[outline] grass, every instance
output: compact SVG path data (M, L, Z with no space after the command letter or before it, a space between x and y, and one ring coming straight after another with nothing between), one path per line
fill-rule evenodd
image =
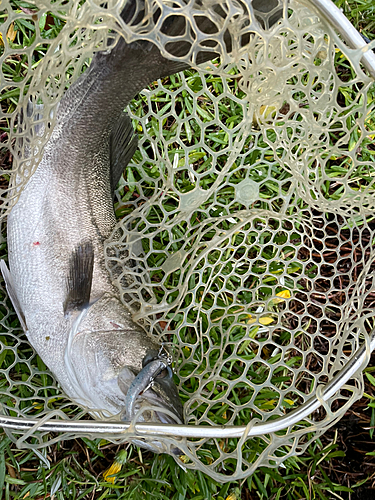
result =
M365 396L350 409L342 420L326 433L312 442L302 456L288 458L280 469L261 467L246 480L222 485L200 472L184 471L168 456L156 456L131 445L116 445L103 440L76 439L53 444L40 451L18 450L4 433L0 438L0 495L6 499L136 499L140 498L201 499L291 499L372 498L367 490L373 487L374 463L372 443L375 420L375 386L374 369L371 363L366 370ZM175 189L183 195L193 190L194 184L186 164L184 149L175 140L178 126L170 118L171 100L156 88L152 89L152 99L143 93L132 102L131 111L139 120L140 133L146 137L126 171L116 207L118 217L130 216L135 208L155 194L159 172L151 158L150 139L158 140L161 133L169 145L167 153L170 163L177 162L180 174L175 176ZM192 95L185 91L179 92L182 76L175 76L162 82L165 88L177 94L175 110L184 123L179 133L182 143L189 148L188 162L197 165L195 172L203 189L207 189L215 183L210 156L202 147L199 130L205 129L205 144L219 155L215 169L222 169L230 148L228 134L209 125L215 111L206 97L208 92L216 98L222 94L222 79L209 75L204 83L195 71L186 71L184 79L192 93L203 93L195 115L192 119ZM257 166L252 170L253 180L260 183L264 180L255 208L281 209L280 197L288 194L291 175L279 167L266 143L261 143L263 151L253 151L251 155L243 155L243 163L232 167L229 188L202 202L203 206L213 205L212 217L224 212L230 216L243 207L236 202L235 190L249 166ZM23 341L21 336L16 336L2 340L7 348L0 353L1 369L19 383L17 393L19 409L25 409L30 403L26 400L34 396L25 383L33 376L33 385L39 388L33 399L42 406L47 397L49 407L72 411L59 397L59 392L39 358L35 358L33 373L27 370L26 363L14 363L13 348ZM152 239L151 281L155 284L155 296L159 301L168 292L172 303L175 288L184 276L178 272L170 273L169 281L159 273L166 259L168 244L175 251L185 248L186 226L182 221L175 229L174 239L171 243L167 232L157 231ZM332 190L330 183L321 195L330 202L341 199L341 179L350 173L352 186L359 191L371 185L374 172L364 165L362 172L350 172L350 158L344 154L342 158L330 158L326 166L327 175L338 180ZM232 243L238 249L236 258L240 260L242 244L252 245L254 254L261 257L252 270L244 268L244 273L250 273L249 290L258 285L268 259L275 256L264 227L260 239L259 232L248 232L249 240L243 241L241 235L235 235ZM29 63L25 57L3 63L3 72L13 85L0 95L2 110L10 114L15 108L22 90L16 85L23 80ZM375 19L375 8L365 1L337 2L351 21L371 39ZM231 322L230 294L223 294L214 308L213 294L207 293L203 302L202 323L214 323ZM241 103L231 100L218 102L225 128L234 129L242 117ZM36 24L16 22L10 37L14 49L32 43ZM196 359L185 352L184 365L179 372L186 377L183 387L186 400L190 391L194 391L196 381L190 375L194 369L210 372L211 366L199 367ZM45 16L38 25L46 40L53 40L63 24L59 18ZM274 268L261 288L264 302L271 299L280 269ZM293 289L304 255L290 258L289 288ZM231 254L223 258L218 249L210 254L213 266L219 262L224 273L228 274L232 259ZM340 97L348 106L361 104L355 100L359 90L344 86ZM3 325L18 328L17 320L5 302L1 304ZM178 206L177 199L167 195L163 200L164 211L172 221ZM255 404L259 410L265 410L275 396L260 390ZM366 166L375 160L369 140L362 144L362 158ZM230 411L225 406L211 418L222 424L228 423ZM224 365L221 376L225 379L231 379L240 365ZM287 247L281 230L276 243L292 254L297 237ZM264 367L259 366L251 375L256 384L265 381ZM31 65L36 68L47 49L47 44L34 53ZM240 354L250 359L254 356L252 344L247 339ZM274 384L287 384L288 375L275 371ZM167 319L173 327L182 319L172 311ZM351 131L354 145L358 133L355 122L346 124ZM154 210L151 221L160 227L161 211ZM244 94L233 80L233 95L239 100ZM1 134L9 133L9 122L5 119L0 122ZM24 344L22 350L26 360L33 357L32 350ZM281 333L280 345L288 345L288 329ZM27 3L12 1L13 9L30 8ZM231 333L237 341L244 334L240 327ZM272 353L265 350L264 357L271 362L278 363L277 354L272 362ZM188 327L183 333L186 343L193 343ZM331 131L331 141L340 139L340 130ZM278 182L266 180L270 168ZM145 111L147 102L155 114L147 117ZM271 126L268 131L270 143L276 139ZM259 324L252 327L254 339L260 330ZM249 415L245 412L237 423L247 421ZM3 165L10 161L8 153L4 152ZM207 226L207 241L211 238L212 227ZM342 75L346 74L345 62L336 61L342 66ZM197 217L193 227L201 227L202 221ZM214 395L219 396L224 387L216 387ZM163 117L163 131L159 129L159 117ZM227 290L237 285L227 280ZM226 222L222 229L230 229L232 222ZM206 409L194 409L202 417ZM298 363L293 355L287 362ZM264 318L272 317L272 311L268 311ZM143 179L141 188L134 184ZM239 392L233 392L232 399L238 397ZM159 286L163 278L165 290ZM189 293L185 305L189 308ZM241 395L243 402L249 394ZM41 410L35 405L32 412Z

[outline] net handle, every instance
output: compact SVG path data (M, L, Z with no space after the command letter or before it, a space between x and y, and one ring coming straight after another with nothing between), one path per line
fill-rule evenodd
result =
M343 368L325 386L319 397L312 397L305 403L285 416L268 422L256 424L249 430L247 426L207 426L143 423L138 423L133 426L138 436L164 435L183 438L241 438L247 431L247 437L254 437L281 431L298 423L315 411L326 401L330 399L356 372L363 369L364 365L368 362L370 353L375 349L375 329L370 335L370 342L365 341L363 345L358 349ZM99 437L104 434L109 435L114 438L119 438L128 431L130 424L121 422L89 421L79 421L71 422L54 420L38 425L39 419L29 419L0 415L0 427L25 432L34 426L41 432L64 432L80 434L91 434Z

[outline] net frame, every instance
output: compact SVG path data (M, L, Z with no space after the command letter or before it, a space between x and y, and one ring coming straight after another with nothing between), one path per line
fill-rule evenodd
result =
M373 337L369 337L364 333L365 341L361 348L357 350L346 364L325 387L325 389L320 389L316 397L307 402L300 408L284 417L265 423L254 423L249 426L228 426L224 429L220 426L213 427L179 426L148 424L139 423L131 424L100 422L95 421L91 422L81 421L72 422L60 421L43 423L40 419L32 419L4 416L0 416L0 423L3 427L24 432L36 430L44 432L65 432L75 434L103 435L121 439L125 432L128 437L130 432L136 436L151 435L190 437L200 438L215 437L223 438L238 437L245 439L252 436L258 436L276 432L292 426L330 399L353 375L364 367L367 363L371 352L375 346L375 341ZM337 28L344 39L352 48L363 50L362 61L371 75L375 75L375 56L358 33L340 12L328 1L315 2L315 8L332 24Z
M249 430L248 426L227 426L197 427L180 424L135 423L135 430L137 436L145 435L162 436L167 435L179 437L208 438L216 437L225 438L237 437L241 438L258 436L283 430L294 425L316 410L327 401L357 372L365 367L368 363L371 353L375 348L375 332L372 333L370 344L365 343L351 358L345 367L334 376L326 386L321 388L319 396L314 397L297 409L285 416L270 422L254 424ZM4 416L0 416L0 425L5 428L26 431L34 429L44 432L68 432L98 436L111 434L115 438L120 438L123 433L131 428L133 424L129 423L117 422L112 423L96 421L90 422L80 422L50 421L42 424L39 419L32 419Z

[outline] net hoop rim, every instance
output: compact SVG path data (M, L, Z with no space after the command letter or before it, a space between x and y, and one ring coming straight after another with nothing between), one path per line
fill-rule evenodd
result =
M89 433L96 436L111 434L113 438L121 438L131 427L137 436L156 436L161 435L182 438L240 438L246 436L250 438L281 431L298 423L315 411L325 402L329 400L355 373L363 369L369 360L370 354L375 348L375 328L370 335L370 342L366 340L363 344L354 354L343 368L322 388L319 395L311 398L298 408L292 411L287 415L265 423L255 423L250 429L246 426L203 426L174 424L134 423L95 421L79 421L71 422L50 420L50 421L39 425L39 419L29 419L0 415L0 427L20 431L27 431L34 427L41 432L65 432L81 434Z
M318 14L331 26L335 28L346 43L353 49L358 49L363 51L363 54L361 58L362 62L370 74L373 79L375 79L375 54L365 41L357 30L346 17L340 9L330 0L297 0L318 12Z

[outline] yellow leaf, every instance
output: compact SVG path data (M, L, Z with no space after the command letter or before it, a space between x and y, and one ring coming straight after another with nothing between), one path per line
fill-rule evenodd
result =
M247 323L250 324L254 323L256 320L257 319L253 318L251 314L248 314L247 316L248 318Z
M254 113L253 118L253 124L256 125L262 123L265 119L270 118L274 118L276 115L277 110L275 106L269 105L261 105L259 109L259 113Z
M274 318L265 316L258 319L259 323L265 326L266 326L274 322ZM249 319L247 321L248 324L251 324L256 322L256 318L252 317L252 316L250 313L248 316Z
M11 23L8 29L7 34L7 38L11 41L13 42L15 39L17 32L14 28L14 23Z
M114 484L116 478L115 475L116 474L121 470L122 466L120 463L115 460L111 466L103 473L104 480L107 482Z
M274 319L271 317L263 317L259 319L259 323L265 326L266 326L274 322Z
M219 445L220 449L224 451L225 445L225 441L223 440L222 439L219 443Z
M263 407L273 407L274 405L277 401L276 399L271 399L271 400L264 402Z
M293 401L289 399L284 399L284 401L285 401L290 405L294 405L294 401Z
M263 105L260 108L260 114L266 118L272 113L274 114L276 112L276 108L275 106Z
M273 304L277 304L283 302L285 298L286 299L289 299L291 296L291 294L289 290L284 290L276 294L276 297L281 297L279 298L273 298L272 301Z
M0 45L3 45L3 38L1 32L0 35Z

